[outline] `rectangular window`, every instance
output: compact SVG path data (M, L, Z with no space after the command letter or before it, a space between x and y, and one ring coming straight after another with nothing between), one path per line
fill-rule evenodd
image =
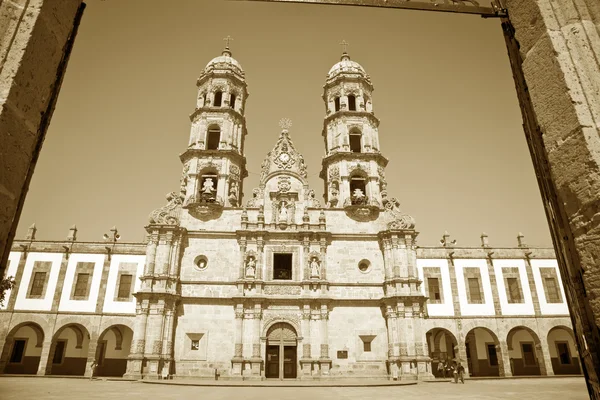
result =
M127 274L123 274L120 278L119 286L118 291L118 298L121 299L129 299L131 292L132 275Z
M18 339L14 341L14 342L10 360L10 363L20 363L22 362L26 346L26 340L22 339Z
M335 111L339 111L340 109L340 99L341 98L337 97L334 99Z
M560 303L561 301L558 286L555 278L551 277L546 277L545 280L547 295L547 302L550 303Z
M508 299L509 303L521 303L523 302L521 292L521 290L519 286L519 282L517 278L507 278L506 280L507 284L507 288L509 296Z
M191 340L191 350L195 351L199 350L199 346L200 340L196 339L195 340Z
M371 352L372 350L372 342L376 336L372 335L361 335L360 337L363 343L363 352Z
M46 272L35 272L30 292L30 296L42 296L44 288L46 281Z
M230 108L235 109L236 97L234 94L231 94L230 101Z
M288 253L275 253L273 257L274 264L273 275L273 279L278 280L292 280L292 265L293 255Z
M533 347L533 344L529 343L521 343L522 352L523 356L523 362L524 366L535 366L536 364L536 360Z
M498 362L496 346L493 344L487 344L487 348L489 364L491 366L498 366Z
M560 364L565 365L571 364L572 363L572 359L570 354L569 347L567 342L558 342L556 343L558 356Z
M479 279L477 278L468 278L468 284L470 303L481 303L482 301L480 289Z
M74 297L87 297L88 295L87 290L88 292L88 288L89 274L87 273L78 273L75 288Z
M428 278L429 300L432 301L436 301L436 302L441 300L440 290L439 283L439 279L437 278Z
M67 341L63 340L58 340L56 343L55 350L52 362L54 364L62 364Z

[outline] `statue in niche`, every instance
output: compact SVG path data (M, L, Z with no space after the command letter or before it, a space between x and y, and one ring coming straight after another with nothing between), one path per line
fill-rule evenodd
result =
M320 265L318 260L317 257L313 257L310 263L310 277L313 278L320 278Z
M254 256L250 256L247 261L246 263L245 274L246 278L254 278L256 274L256 263L255 258Z
M312 207L317 208L321 207L320 201L316 199L316 195L314 189L313 191L312 189L308 191L307 201L308 199L308 207Z
M338 194L339 196L339 191L337 187L337 185L332 185L331 191L331 195L328 201L328 204L330 208L335 208L337 205L339 201Z
M287 201L283 200L280 205L280 209L279 220L280 223L287 223L288 219Z

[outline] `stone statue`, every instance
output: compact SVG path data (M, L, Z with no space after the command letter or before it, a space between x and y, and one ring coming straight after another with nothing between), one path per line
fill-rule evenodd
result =
M362 199L364 197L364 193L363 192L360 188L356 188L353 193L353 196L357 199Z
M319 262L318 262L316 257L313 257L310 263L310 277L313 278L320 278L320 267Z
M245 274L246 278L254 278L256 273L256 263L255 259L252 255L247 261L246 265Z
M287 203L284 201L282 201L280 207L279 221L280 223L282 222L287 223L288 218Z
M203 184L202 191L203 194L211 195L215 192L214 185L212 178L207 178L204 182Z

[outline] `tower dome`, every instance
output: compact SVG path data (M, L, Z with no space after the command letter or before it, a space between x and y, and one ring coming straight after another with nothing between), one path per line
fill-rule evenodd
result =
M367 79L369 78L364 69L360 64L356 62L351 60L347 52L344 51L339 62L332 66L327 75L327 79L329 80L341 74L358 74Z
M242 67L236 59L232 57L232 54L228 46L224 50L221 55L212 59L205 67L204 72L206 73L212 70L220 70L229 69L241 75L245 75L244 74Z

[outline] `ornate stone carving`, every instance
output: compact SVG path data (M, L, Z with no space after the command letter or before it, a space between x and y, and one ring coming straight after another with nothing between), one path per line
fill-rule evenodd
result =
M304 343L303 346L303 358L311 358L311 344L309 343Z
M378 166L378 173L379 177L380 191L383 191L387 189L387 182L385 176L384 168L382 166Z
M167 355L171 355L173 351L173 345L172 341L167 341L166 345L166 349L165 351Z
M230 180L230 184L229 191L228 200L231 207L237 207L239 206L238 201L238 185L237 181L233 180Z
M162 340L155 340L153 343L152 352L155 355L157 355L161 354L162 350L162 344L163 344Z
M360 171L368 174L369 170L369 168L368 164L360 162L356 162L349 165L348 172L349 170L349 175L351 175L356 172Z
M316 199L316 195L314 190L310 189L307 193L306 198L306 203L307 207L315 208L319 208L322 206L321 205L318 199Z
M255 358L260 358L260 344L253 344L252 347L252 357Z
M278 286L266 286L265 289L265 294L270 295L300 295L301 293L301 288L298 286L284 285L286 286L280 285L276 285Z
M402 341L399 345L399 348L400 356L407 356L408 354L408 348L407 343L403 342Z
M248 200L246 206L251 208L255 207L259 207L261 204L261 190L258 188L254 188L252 192L252 198Z
M339 181L340 178L339 167L336 165L332 166L331 166L329 170L329 180L330 182L335 181Z
M321 344L320 347L320 358L328 358L329 354L329 348L328 344Z
M236 344L235 345L235 349L234 351L235 357L242 357L243 351L243 344L238 344L240 343Z
M198 163L197 171L200 173L205 170L213 170L220 174L221 171L221 165L220 163L216 163L212 160L203 160Z
M421 356L425 355L423 349L423 344L421 343L415 343L415 352L417 356Z
M291 186L290 177L288 176L282 176L278 178L278 192L281 193L286 193L290 191L291 190Z
M178 225L180 220L181 211L183 200L183 198L175 192L171 192L166 195L166 197L168 204L152 212L149 217L149 221L151 224L168 225Z
M180 195L183 199L186 196L188 179L189 166L189 162L185 162L183 170L182 175L180 182Z
M280 171L291 171L295 172L303 178L307 178L306 166L302 155L298 153L293 144L289 135L288 131L284 129L281 133L277 142L272 150L267 155L261 166L261 182L264 183L269 173L279 170Z
M261 165L261 172L260 181L263 182L265 181L267 175L268 175L270 167L270 162L269 157L270 153L269 153Z
M403 213L400 208L400 202L395 198L387 199L387 193L384 198L384 202L385 212L388 228L389 229L414 229L415 225L415 221L413 217L407 214Z
M230 179L231 179L237 182L240 178L240 168L237 166L232 164L229 168Z
M132 347L134 350L134 354L144 354L145 352L145 341L144 339L140 339L140 340L135 341L133 346Z

